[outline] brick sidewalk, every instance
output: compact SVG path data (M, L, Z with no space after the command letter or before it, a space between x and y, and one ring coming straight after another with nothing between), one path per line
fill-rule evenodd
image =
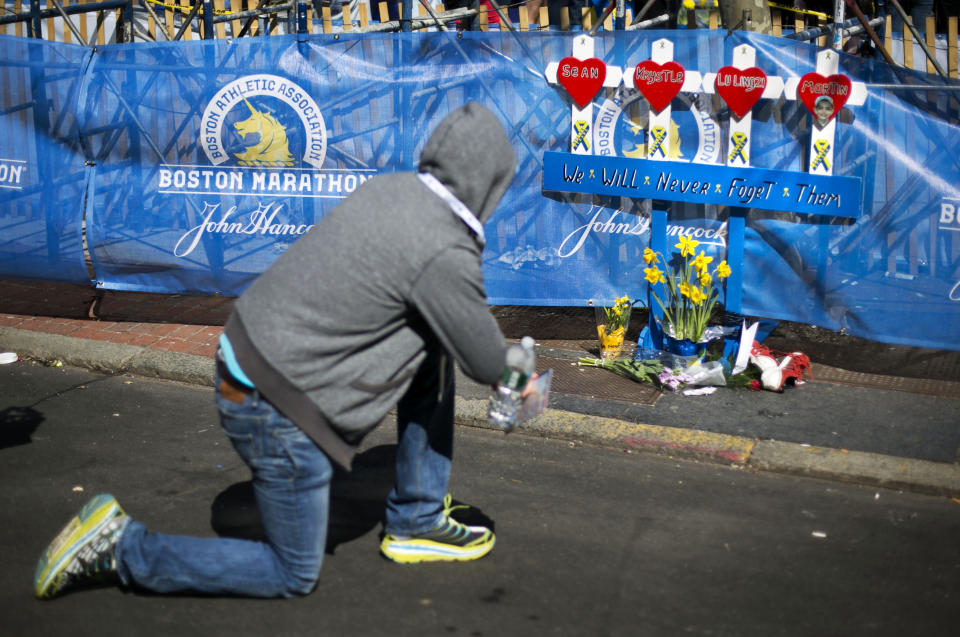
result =
M46 282L0 281L0 326L181 353L213 357L222 328L231 313L235 299L230 297L159 294L98 290L82 285ZM814 364L814 378L830 382L960 398L960 351L931 350L879 343L795 324L784 323L767 341L776 349L807 352ZM561 350L595 357L593 308L499 306L491 308L507 338L515 340L529 333L547 350ZM643 321L632 322L629 339L634 341Z
M0 281L0 326L175 352L213 357L218 338L233 306L234 298L103 291L83 286L59 283L12 281Z

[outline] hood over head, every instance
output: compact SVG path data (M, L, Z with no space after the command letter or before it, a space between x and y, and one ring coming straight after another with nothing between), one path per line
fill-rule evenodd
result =
M483 223L489 219L513 178L516 165L516 156L503 128L496 116L479 103L470 102L452 112L441 121L429 138L421 154L419 171L433 175Z

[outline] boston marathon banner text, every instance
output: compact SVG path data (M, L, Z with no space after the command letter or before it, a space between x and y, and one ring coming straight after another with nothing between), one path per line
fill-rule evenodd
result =
M818 47L786 39L720 30L597 33L591 57L604 62L608 74L574 103L560 61L573 55L575 34L488 32L295 36L83 47L0 35L0 278L29 278L84 283L107 289L237 296L288 247L367 180L388 172L413 169L428 134L446 113L468 101L482 102L503 121L520 161L517 176L486 229L484 269L490 304L585 305L620 297L647 299L642 251L651 244L651 211L666 210L668 247L682 235L694 238L716 259L727 258L730 211L747 214L742 269L742 313L807 323L882 341L940 348L960 349L960 128L956 121L957 85L875 61L840 54L835 74L849 79L820 116L822 86L841 85L829 73L805 87L798 82L818 70ZM675 91L665 97L644 95L635 83L682 66ZM783 90L741 103L728 102L731 87L761 88L760 76ZM657 62L652 43L666 40L672 47L670 62ZM755 60L734 70L738 48L755 50ZM661 170L645 169L655 151L663 151Z

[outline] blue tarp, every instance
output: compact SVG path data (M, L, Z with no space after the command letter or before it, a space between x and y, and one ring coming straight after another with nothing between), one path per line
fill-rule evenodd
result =
M0 36L0 265L0 277L86 282L108 289L237 296L292 243L362 182L380 173L414 169L425 138L444 115L469 100L482 102L502 119L520 160L517 177L486 229L485 278L491 304L584 305L623 296L646 298L642 253L649 241L651 200L543 190L544 152L569 152L570 98L543 76L548 64L571 54L572 33L350 34L109 45L92 52L79 46ZM841 54L840 72L868 87L866 104L846 107L838 116L833 174L860 179L864 209L855 219L756 209L748 214L743 272L743 313L807 323L883 341L940 348L960 349L960 203L956 82ZM674 59L686 69L708 74L731 62L733 47L746 43L756 48L756 64L770 76L798 77L815 69L817 46L785 39L737 32L680 30L597 33L594 56L628 71L649 57L653 41L667 37L674 45ZM800 102L765 99L753 109L752 166L782 171L804 171L812 118ZM713 95L681 93L671 105L679 162L721 163L728 109ZM595 152L630 157L644 149L648 107L636 89L602 88L594 100ZM726 207L673 201L668 210L668 238L692 234L713 257L726 256ZM85 220L89 267L85 266L80 220Z

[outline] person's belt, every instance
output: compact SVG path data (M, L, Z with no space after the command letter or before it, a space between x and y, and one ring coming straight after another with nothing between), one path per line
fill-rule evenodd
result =
M237 403L243 403L246 397L251 394L254 390L238 381L232 376L224 363L218 358L217 362L220 368L220 372L221 380L219 386L219 393L225 399Z

